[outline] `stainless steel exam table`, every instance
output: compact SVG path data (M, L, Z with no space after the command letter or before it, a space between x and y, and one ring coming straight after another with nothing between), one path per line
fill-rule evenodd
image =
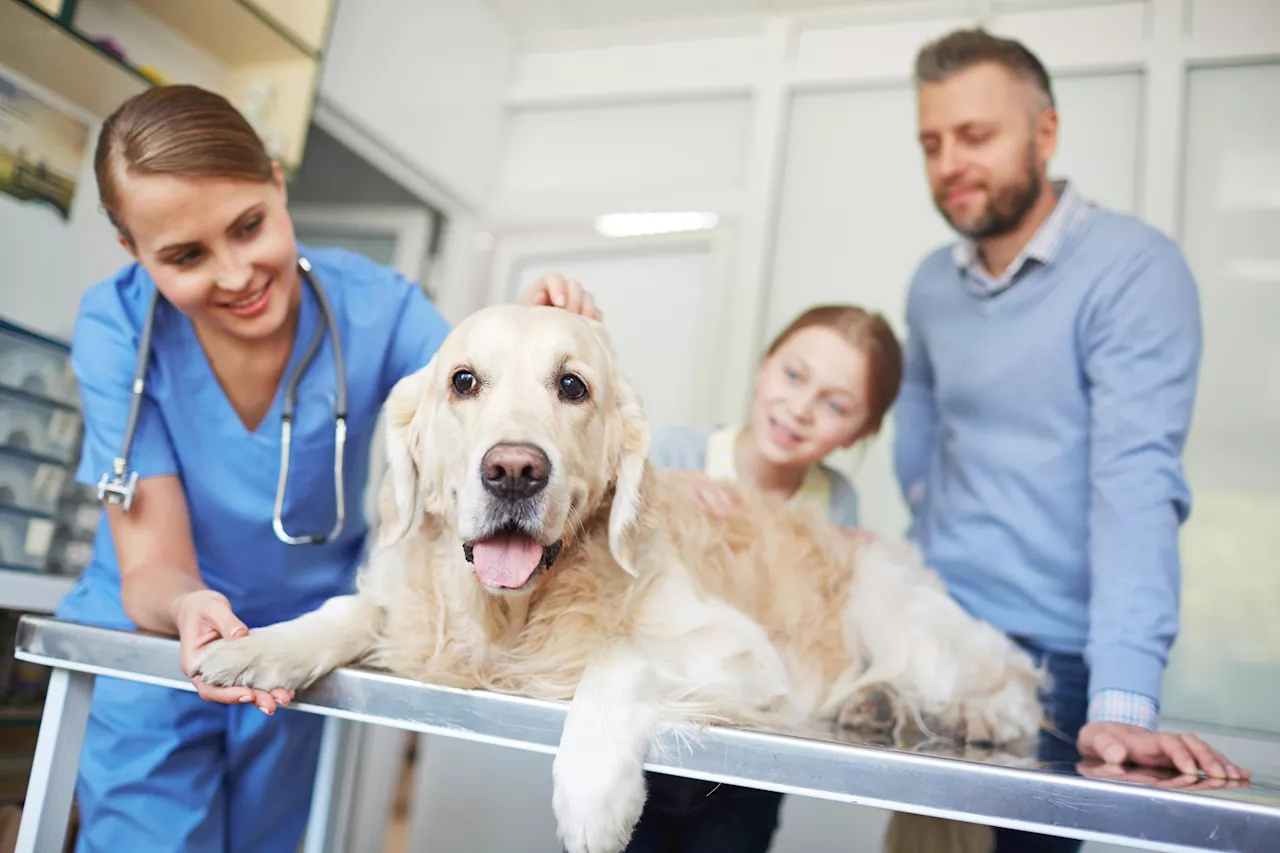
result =
M648 766L662 772L871 806L1161 851L1236 851L1280 853L1280 780L1253 779L1251 783L1230 785L1147 771L1122 773L1119 778L1100 778L1109 768L1040 765L1010 756L949 752L936 744L905 748L851 741L849 732L802 736L712 727L690 744L669 750L670 756ZM342 849L341 805L351 792L340 756L353 721L546 753L555 752L564 722L564 705L512 696L434 687L362 669L341 669L296 696L290 708L327 717L305 849L310 853L336 853ZM102 629L26 615L18 628L16 657L53 668L16 850L20 853L61 853L95 677L101 675L190 690L194 688L179 670L177 641L141 634Z

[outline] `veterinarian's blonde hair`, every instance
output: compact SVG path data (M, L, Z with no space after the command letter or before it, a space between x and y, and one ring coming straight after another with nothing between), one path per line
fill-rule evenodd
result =
M101 205L115 229L131 246L133 241L120 215L119 182L125 175L171 175L192 178L214 177L265 183L274 180L274 163L261 139L242 114L223 96L196 86L181 84L153 87L128 99L102 123L95 150L95 170Z
M802 329L815 327L826 328L836 332L850 345L864 354L869 366L866 393L868 409L863 435L877 434L900 389L903 371L903 355L901 346L893 330L881 314L868 311L858 306L842 304L825 304L811 307L796 317L771 342L764 355L766 359L772 356L781 345Z

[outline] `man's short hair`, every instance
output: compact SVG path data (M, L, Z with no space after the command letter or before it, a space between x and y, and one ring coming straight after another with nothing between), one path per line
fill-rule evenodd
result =
M954 31L924 46L918 53L915 64L916 85L942 82L954 75L980 64L990 62L998 64L1032 86L1046 100L1049 108L1055 105L1050 79L1045 67L1035 55L1018 41L993 35L980 28Z

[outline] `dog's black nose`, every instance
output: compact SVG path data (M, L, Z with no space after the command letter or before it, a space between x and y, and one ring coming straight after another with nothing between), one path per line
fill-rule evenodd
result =
M485 488L494 495L505 500L525 499L534 496L546 486L550 470L550 460L541 449L529 444L501 443L492 447L484 456L481 463L481 475Z

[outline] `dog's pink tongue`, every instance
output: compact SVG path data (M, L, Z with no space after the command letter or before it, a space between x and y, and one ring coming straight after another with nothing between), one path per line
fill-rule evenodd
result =
M543 554L543 547L532 539L521 536L505 536L493 539L477 541L472 548L474 570L481 583L490 588L519 588L526 583L540 564Z

